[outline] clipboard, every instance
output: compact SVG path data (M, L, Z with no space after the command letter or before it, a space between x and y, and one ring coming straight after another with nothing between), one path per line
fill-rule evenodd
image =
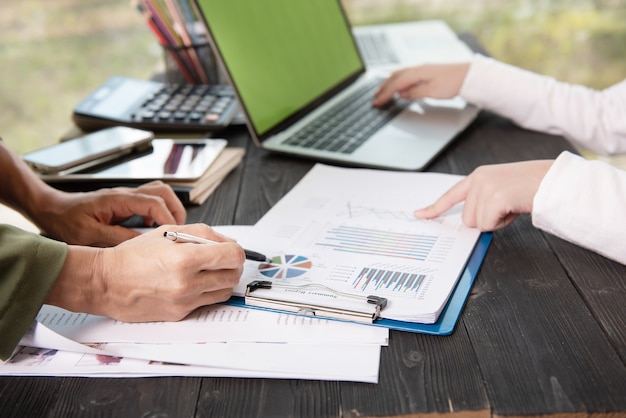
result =
M448 335L453 332L483 261L492 239L492 232L481 234L455 287L436 322L432 324L427 324L379 318L381 312L384 308L384 304L379 306L378 316L372 313L372 321L355 321L362 323L368 323L374 326L380 326L395 330L435 335ZM310 312L294 310L293 306L282 306L278 304L262 304L252 305L246 302L245 297L232 296L225 304L254 309L263 309L278 312L285 312L308 316L312 316ZM324 307L315 306L317 318L354 321L354 313L350 312L333 316L327 313ZM369 311L365 309L361 310L376 312L376 307L370 307ZM369 305L375 306L376 302ZM301 304L293 304L297 307Z
M297 285L291 285L277 284L270 281L255 280L247 285L244 301L247 306L259 307L285 311L307 316L313 316L331 319L339 319L370 324L379 319L382 311L387 306L387 299L373 295L361 296L336 291L326 286L317 284ZM273 296L258 295L264 290L269 290L273 288L282 288L296 293L306 290L321 290L330 292L351 302L351 304L342 308L336 306L312 304L305 300L297 300L293 298L288 298L279 299Z

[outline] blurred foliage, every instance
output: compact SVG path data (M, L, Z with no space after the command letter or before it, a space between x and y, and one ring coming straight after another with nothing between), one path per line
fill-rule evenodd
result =
M473 34L492 56L502 61L533 71L552 76L560 80L600 89L605 88L626 78L626 2L622 0L474 0L470 2L461 0L388 0L384 2L377 0L343 0L353 24L361 24L433 19L444 19L455 31Z
M32 0L28 1L4 0L0 21L0 57L3 67L0 86L0 134L15 152L23 153L55 142L71 127L71 111L75 104L110 76L117 74L147 79L162 61L162 53L140 15L127 0ZM473 34L490 54L502 61L573 83L579 83L602 89L626 77L626 2L622 0L357 0L342 0L353 24L378 23L419 19L443 19L455 30Z
M71 111L76 104L111 75L121 74L143 78L148 78L161 58L161 51L148 30L141 15L130 7L128 0L78 0L32 1L4 0L0 21L0 59L3 67L0 82L0 135L12 150L22 153L57 142L71 127Z

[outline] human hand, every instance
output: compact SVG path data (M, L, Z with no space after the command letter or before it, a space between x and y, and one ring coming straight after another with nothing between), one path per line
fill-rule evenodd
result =
M381 106L388 102L396 94L403 99L414 100L425 97L437 99L449 99L458 95L466 75L469 69L469 63L456 63L454 64L428 64L402 69L395 72L386 80L380 86L374 98L373 105L377 106Z
M143 217L144 225L151 226L155 223L163 225L168 224L184 224L186 217L185 208L170 187L161 181L153 181L136 188L119 187L83 193L69 193L61 192L55 193L48 198L45 206L38 209L35 221L48 236L76 245L113 246L138 235L140 232L118 225L135 214Z
M483 231L489 231L499 229L509 225L517 218L519 214L532 212L534 197L542 180L552 164L554 160L536 160L531 161L493 165L487 165L479 167L446 192L433 204L425 208L414 211L416 218L429 219L437 217L458 203L465 200L462 216L463 223L467 226L477 228Z
M106 316L125 322L178 321L199 307L225 301L231 296L232 288L239 282L245 257L242 247L212 230L209 226L202 224L180 226L163 226L111 248L99 248L70 245L66 262L47 299L46 303L74 311ZM177 243L163 237L165 231L184 232L218 242L214 244Z

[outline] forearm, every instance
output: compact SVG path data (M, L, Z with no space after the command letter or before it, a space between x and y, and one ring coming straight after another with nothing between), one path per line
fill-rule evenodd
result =
M476 55L461 89L460 95L470 102L506 117L525 128L564 136L574 143L602 154L609 154L626 152L626 80L606 90L598 91L581 86L562 82L481 56Z
M0 141L0 164L4 177L3 181L0 184L0 202L5 204L19 211L39 225L39 219L37 219L38 208L49 208L51 203L62 193L43 182L21 159L21 158L12 152Z
M102 261L102 253L103 249L85 246L76 246L70 245L68 249L64 265L60 272L45 301L48 304L58 306L74 312L88 312L94 314L106 314L98 305L106 290L103 285L102 274L104 268Z
M626 207L626 173L600 161L589 161L569 153L563 153L557 159L544 178L534 199L532 217L535 226L546 231L626 265L626 251L622 239L626 234L626 219L623 212Z

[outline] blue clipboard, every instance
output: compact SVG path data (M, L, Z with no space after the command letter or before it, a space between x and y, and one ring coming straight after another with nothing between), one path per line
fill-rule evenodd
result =
M492 233L482 233L451 296L436 322L432 324L427 324L385 319L378 319L370 325L385 327L394 330L435 335L448 335L452 333L460 316L492 239ZM253 309L260 309L284 313L286 312L274 309L246 305L244 297L233 296L225 303L229 305L243 307Z
M492 239L492 232L487 233L482 233L452 294L436 322L432 324L426 324L416 323L386 319L380 319L374 322L373 325L386 327L390 329L436 335L448 335L452 333L464 307L474 282Z

